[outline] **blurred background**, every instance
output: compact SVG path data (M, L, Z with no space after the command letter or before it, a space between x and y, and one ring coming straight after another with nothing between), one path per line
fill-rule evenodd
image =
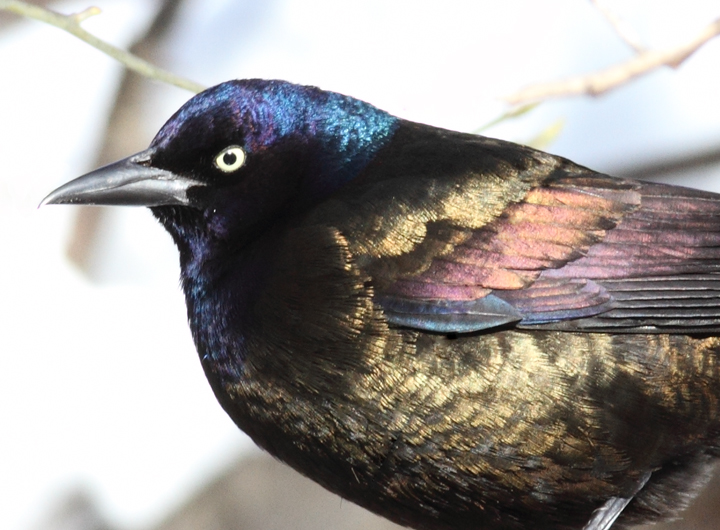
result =
M0 11L0 281L0 528L9 530L344 529L387 529L396 527L326 492L257 450L223 413L204 378L187 328L175 249L168 236L145 209L35 207L56 186L95 167L145 148L158 128L192 94L128 73L105 55L57 29ZM508 110L502 98L529 84L593 71L631 58L634 53L588 0L445 0L368 0L360 3L331 0L83 0L58 3L38 2L66 15L96 5L104 11L82 25L97 36L207 86L232 78L279 78L354 95L406 119L472 132ZM600 98L576 97L545 103L526 115L486 131L490 135L524 143L561 123L563 128L546 149L599 171L720 191L720 41L709 43L677 70L662 69ZM687 42L720 14L718 0L609 0L604 3L631 26L649 49L665 49ZM716 480L676 529L720 529L720 483Z

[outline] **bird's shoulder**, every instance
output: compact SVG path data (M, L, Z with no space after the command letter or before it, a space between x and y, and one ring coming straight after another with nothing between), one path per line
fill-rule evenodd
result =
M501 216L508 206L523 200L531 189L561 177L594 173L565 159L513 143L482 136L452 131L402 120L390 142L382 148L363 171L334 195L315 207L305 220L306 224L328 224L339 227L348 237L354 257L382 258L407 253L424 240L429 227L439 223L469 230L479 229Z
M636 331L671 330L700 331L719 326L715 314L720 307L720 297L707 297L700 292L719 288L717 259L720 255L720 196L712 193L612 177L584 168L566 159L508 142L404 122L391 141L356 179L314 209L304 220L307 225L331 227L341 235L354 267L371 278L375 297L392 323L437 332L469 332L510 324L526 327ZM632 294L652 286L653 295L643 302Z

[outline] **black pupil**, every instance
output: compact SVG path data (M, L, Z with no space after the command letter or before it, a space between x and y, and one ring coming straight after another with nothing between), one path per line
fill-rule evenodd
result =
M237 160L237 156L236 154L231 152L228 152L223 155L223 161L226 165L230 166L234 165Z

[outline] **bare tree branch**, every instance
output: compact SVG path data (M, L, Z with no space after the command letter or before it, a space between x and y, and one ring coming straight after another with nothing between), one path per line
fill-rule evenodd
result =
M636 32L620 17L616 14L606 5L605 0L591 0L591 1L607 20L621 39L638 53L646 52L645 48Z
M99 167L145 148L152 138L145 135L149 132L142 125L146 117L148 100L152 100L151 94L159 87L153 87L148 79L131 70L126 69L118 86L105 131L101 147L95 152L96 156L90 167ZM106 208L96 208L86 206L76 209L73 229L67 242L66 253L68 259L82 271L91 281L102 281L103 248L102 243L104 233L114 222ZM160 0L160 8L154 13L154 19L148 27L143 28L144 34L137 36L135 42L129 46L128 51L134 55L143 58L151 56L167 36L177 18L178 11L182 8L184 0Z
M588 75L570 78L555 82L532 85L503 99L511 104L525 104L553 98L575 95L588 95L597 96L622 85L635 78L652 71L662 66L676 68L708 41L720 34L720 18L709 25L691 41L684 45L666 51L645 51L628 61Z
M100 13L100 9L96 7L91 7L77 14L63 15L41 7L17 0L0 0L0 10L4 10L44 22L64 30L80 39L120 62L126 67L146 77L161 81L195 93L202 91L206 87L171 73L137 57L98 38L83 29L80 24L89 17Z

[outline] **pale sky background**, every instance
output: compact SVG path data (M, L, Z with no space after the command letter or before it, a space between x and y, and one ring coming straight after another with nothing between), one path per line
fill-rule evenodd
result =
M104 239L100 279L90 280L66 260L64 252L76 208L35 206L56 186L90 169L121 71L114 62L75 38L33 20L0 31L0 276L2 282L0 314L0 529L31 529L71 488L87 488L111 522L128 528L156 522L242 452L255 450L217 405L203 376L186 324L184 301L178 286L177 256L170 240L146 209L113 209ZM445 0L369 0L361 3L332 0L193 0L183 12L176 31L158 57L171 70L209 86L232 77L280 78L342 92L368 101L403 118L470 132L499 115L505 108L499 98L527 84L587 72L627 59L633 54L587 0ZM561 118L566 128L549 150L601 171L610 172L720 145L720 38L706 46L677 71L662 70L600 99L576 98L544 105L528 116L487 133L522 142ZM718 1L617 0L609 3L635 27L649 47L664 48L686 41L720 14ZM124 48L151 18L154 3L149 0L89 0L56 4L55 9L68 14L96 4L104 13L85 22L88 30ZM156 98L147 103L146 129L137 132L148 139L191 94L159 85ZM690 178L682 184L720 191L718 169Z

